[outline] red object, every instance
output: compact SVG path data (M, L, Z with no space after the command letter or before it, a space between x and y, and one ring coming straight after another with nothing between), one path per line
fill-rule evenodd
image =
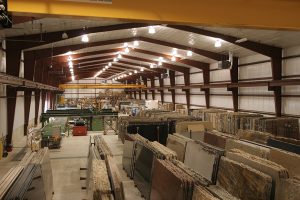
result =
M73 129L73 136L86 136L87 134L87 127L85 126L74 126Z

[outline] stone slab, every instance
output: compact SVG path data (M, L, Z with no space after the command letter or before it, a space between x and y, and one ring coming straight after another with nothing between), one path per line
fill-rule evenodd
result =
M218 174L217 185L224 188L226 190L232 195L238 198L245 200L268 200L270 199L272 183L272 179L270 176L256 170L248 166L229 159L224 157L222 157L220 161L219 169Z

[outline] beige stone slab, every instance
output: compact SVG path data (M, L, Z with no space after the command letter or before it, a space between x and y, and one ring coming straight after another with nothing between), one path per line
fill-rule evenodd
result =
M290 177L299 176L300 176L300 155L282 150L274 148L273 147L270 151L269 160L279 164L288 169L290 176Z
M251 143L244 141L232 139L228 139L226 142L226 144L225 148L226 152L230 151L232 149L239 149L246 152L259 157L268 159L270 153L270 149L265 147L261 146Z

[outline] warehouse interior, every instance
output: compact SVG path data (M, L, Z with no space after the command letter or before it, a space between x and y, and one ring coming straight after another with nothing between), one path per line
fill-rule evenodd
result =
M300 133L299 126L300 112L300 23L300 3L292 0L282 1L273 0L246 2L240 0L225 3L215 0L208 2L203 0L182 2L161 2L157 0L142 3L136 0L101 0L97 1L81 0L9 0L0 2L0 36L1 40L0 61L0 200L22 199L27 200L140 200L300 200Z

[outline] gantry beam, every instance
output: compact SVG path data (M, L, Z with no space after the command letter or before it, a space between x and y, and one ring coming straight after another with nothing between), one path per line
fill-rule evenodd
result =
M67 89L126 89L143 88L147 87L145 85L127 84L61 84L60 83L59 88L64 90Z
M281 1L275 0L253 0L249 1L241 0L228 1L212 0L191 0L185 1L177 0L173 1L149 0L142 1L136 0L113 0L112 4L77 3L59 0L54 1L44 0L9 0L9 11L12 11L15 15L19 14L38 15L75 16L91 18L92 17L121 19L147 21L165 23L197 24L208 25L216 25L240 27L251 27L285 29L300 29L300 21L295 19L300 19L300 14L299 9L300 5L300 1L290 0ZM226 15L223 14L225 10Z

